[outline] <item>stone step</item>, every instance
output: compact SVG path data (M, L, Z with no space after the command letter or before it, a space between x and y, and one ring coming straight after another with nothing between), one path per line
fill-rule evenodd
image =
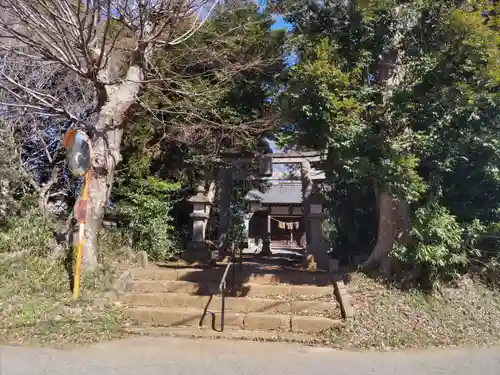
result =
M169 280L198 281L203 278L203 281L220 281L223 274L224 270L214 269L186 268L153 267L151 268L138 268L133 271L135 279L156 280Z
M329 286L294 285L282 284L278 285L252 284L249 283L228 291L228 296L249 297L261 297L266 298L279 297L283 299L293 298L294 299L304 299L326 298L333 297L333 285ZM130 282L127 286L127 291L139 293L184 293L196 295L210 295L219 293L219 284L214 282L208 283L197 283L184 281L168 280L141 280Z
M200 284L186 281L168 280L140 280L130 282L127 286L127 291L141 293L186 293L196 295L204 295L208 296L219 292L219 287L217 283L206 283Z
M255 313L246 313L225 312L225 326L251 331L267 331L302 332L307 333L320 332L335 327L343 322L340 320L335 320L324 317L310 316L298 316L277 314ZM135 321L140 325L155 326L175 326L173 327L198 326L211 327L215 330L219 330L221 321L221 313L211 311L203 316L203 312L198 309L179 309L155 307L135 307L124 309L125 316Z
M238 283L281 284L279 283L292 284L298 284L322 286L330 285L332 276L326 273L301 271L292 271L282 270L275 272L253 271L247 267L240 272L238 264L236 267L236 279ZM135 279L156 280L172 280L187 281L203 283L208 282L220 282L224 272L224 268L214 268L210 269L194 268L158 267L152 267L150 268L138 268L134 270L134 275ZM228 281L233 279L231 270L228 276Z
M130 334L139 336L160 337L166 336L201 339L230 339L264 341L269 341L292 342L304 344L316 344L321 342L316 336L305 333L268 331L248 331L230 327L225 327L224 331L220 332L206 327L142 327L127 327L123 330Z
M305 299L307 300L321 298L334 298L334 293L333 285L329 286L296 285L282 284L278 285L246 284L241 287L239 292L241 296L245 296L253 298L261 297L262 298L274 298L272 297L287 298L297 300Z
M225 300L225 311L240 312L292 313L299 314L331 314L339 310L338 304L335 299L330 302L316 301L299 301L277 300L261 298L226 297ZM210 301L209 309L213 308L220 309L221 303L221 299L220 295L213 296L211 302L209 296L203 296L191 295L183 293L129 293L122 296L121 300L125 303L132 306L141 306L160 307L181 308L204 309Z

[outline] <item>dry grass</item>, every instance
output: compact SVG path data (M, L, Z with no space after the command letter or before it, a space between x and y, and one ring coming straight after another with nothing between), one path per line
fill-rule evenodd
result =
M98 274L83 276L81 286L81 299L74 301L71 294L68 275L63 263L50 263L46 258L33 256L8 264L0 265L0 343L9 344L18 344L64 346L70 344L85 344L122 337L122 327L125 321L118 306L104 302L102 296L121 268L117 265L124 257L116 252L105 256L101 262L106 265Z
M418 291L404 292L395 288L389 288L380 282L374 281L361 274L354 274L349 287L352 296L356 314L354 319L343 327L322 336L323 343L344 349L367 348L381 349L481 345L488 345L500 343L500 292L490 290L480 283L465 278L455 287L442 287L431 296Z

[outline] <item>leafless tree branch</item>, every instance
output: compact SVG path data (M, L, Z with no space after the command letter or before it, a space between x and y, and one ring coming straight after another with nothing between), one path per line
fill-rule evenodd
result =
M18 103L39 112L43 107L58 115L64 115L78 121L74 114L67 111L59 99L23 85L14 72L5 69L5 59L12 59L13 54L19 55L27 60L48 63L58 63L82 77L93 81L97 89L97 95L101 97L101 103L105 102L112 90L105 85L118 85L129 77L116 73L126 68L126 64L136 64L144 68L144 64L151 60L150 56L155 45L160 44L177 44L189 38L201 27L221 0L86 0L1 0L0 5L0 55L4 60L4 68L0 74L0 87L4 88ZM191 26L178 37L174 34L183 29L189 22ZM208 6L208 13L204 16L200 14Z

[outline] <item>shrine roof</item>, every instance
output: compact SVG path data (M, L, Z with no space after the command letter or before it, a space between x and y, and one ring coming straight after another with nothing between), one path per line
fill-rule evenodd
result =
M258 201L263 204L302 204L302 185L300 181L273 181L273 183L266 187L263 192L255 189L248 192L245 198L248 201Z

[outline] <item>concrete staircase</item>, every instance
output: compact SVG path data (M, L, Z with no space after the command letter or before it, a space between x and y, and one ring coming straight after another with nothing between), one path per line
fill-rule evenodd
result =
M240 273L236 264L236 283L226 292L225 307L225 330L236 330L244 332L287 332L310 334L321 332L342 323L340 309L335 297L330 275L323 273L312 273L291 269L265 267L255 265L246 265ZM136 327L149 332L163 326L162 332L189 327L215 331L220 331L221 321L221 297L219 291L219 284L225 269L224 265L205 269L172 265L133 269L134 280L128 283L127 292L120 297L125 306L124 314L133 321ZM228 285L231 285L232 271L228 276Z

